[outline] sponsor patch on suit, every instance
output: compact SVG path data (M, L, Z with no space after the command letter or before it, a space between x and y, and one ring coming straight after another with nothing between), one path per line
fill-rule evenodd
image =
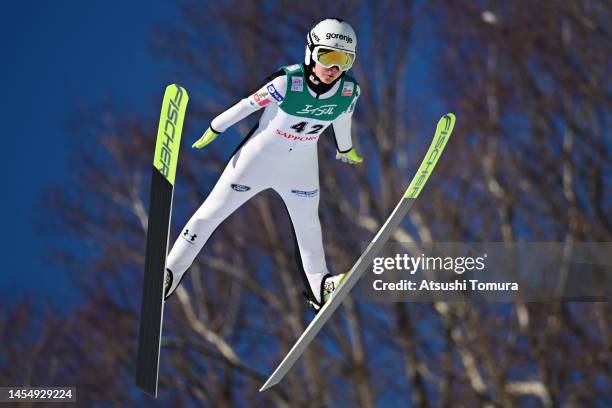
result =
M251 187L244 185L232 183L231 185L232 189L238 192L245 192L250 190L251 188Z
M291 192L292 193L298 196L303 197L313 197L317 195L318 191L318 189L308 191L295 189L292 189Z

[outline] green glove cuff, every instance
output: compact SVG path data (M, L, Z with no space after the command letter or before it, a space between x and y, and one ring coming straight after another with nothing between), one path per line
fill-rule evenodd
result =
M354 148L352 148L347 154L346 152L347 157L357 163L361 163L363 162L363 158L360 156L358 154Z
M200 149L206 146L216 139L215 138L220 134L214 131L209 127L206 131L202 137L195 142L193 143L192 147Z

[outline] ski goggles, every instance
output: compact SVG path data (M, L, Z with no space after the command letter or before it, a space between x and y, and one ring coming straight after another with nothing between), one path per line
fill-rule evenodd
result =
M355 54L348 52L329 48L321 47L316 47L313 53L313 57L314 61L327 68L331 68L333 66L337 66L341 71L345 71L349 69L353 64L355 59Z

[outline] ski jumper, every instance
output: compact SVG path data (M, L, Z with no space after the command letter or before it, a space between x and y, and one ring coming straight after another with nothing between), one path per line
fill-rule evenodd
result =
M246 137L241 146L231 158L210 194L188 222L168 255L167 266L174 275L174 280L179 282L203 246L220 223L224 220L246 201L261 191L270 188L278 193L286 206L293 226L303 270L309 283L311 294L320 302L320 282L328 272L324 254L321 228L318 214L319 194L317 143L321 133L332 124L338 152L347 152L352 148L351 135L351 118L359 93L359 87L355 80L346 74L339 78L329 91L318 95L308 87L303 64L284 67L276 73L259 89L212 120L211 127L215 132L222 132L240 120L259 109L265 108L256 128Z

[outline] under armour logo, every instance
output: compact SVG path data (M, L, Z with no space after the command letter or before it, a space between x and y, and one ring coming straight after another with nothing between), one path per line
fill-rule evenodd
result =
M197 234L190 235L189 233L189 229L186 229L184 233L183 232L183 237L189 237L189 240L193 242L197 236Z

